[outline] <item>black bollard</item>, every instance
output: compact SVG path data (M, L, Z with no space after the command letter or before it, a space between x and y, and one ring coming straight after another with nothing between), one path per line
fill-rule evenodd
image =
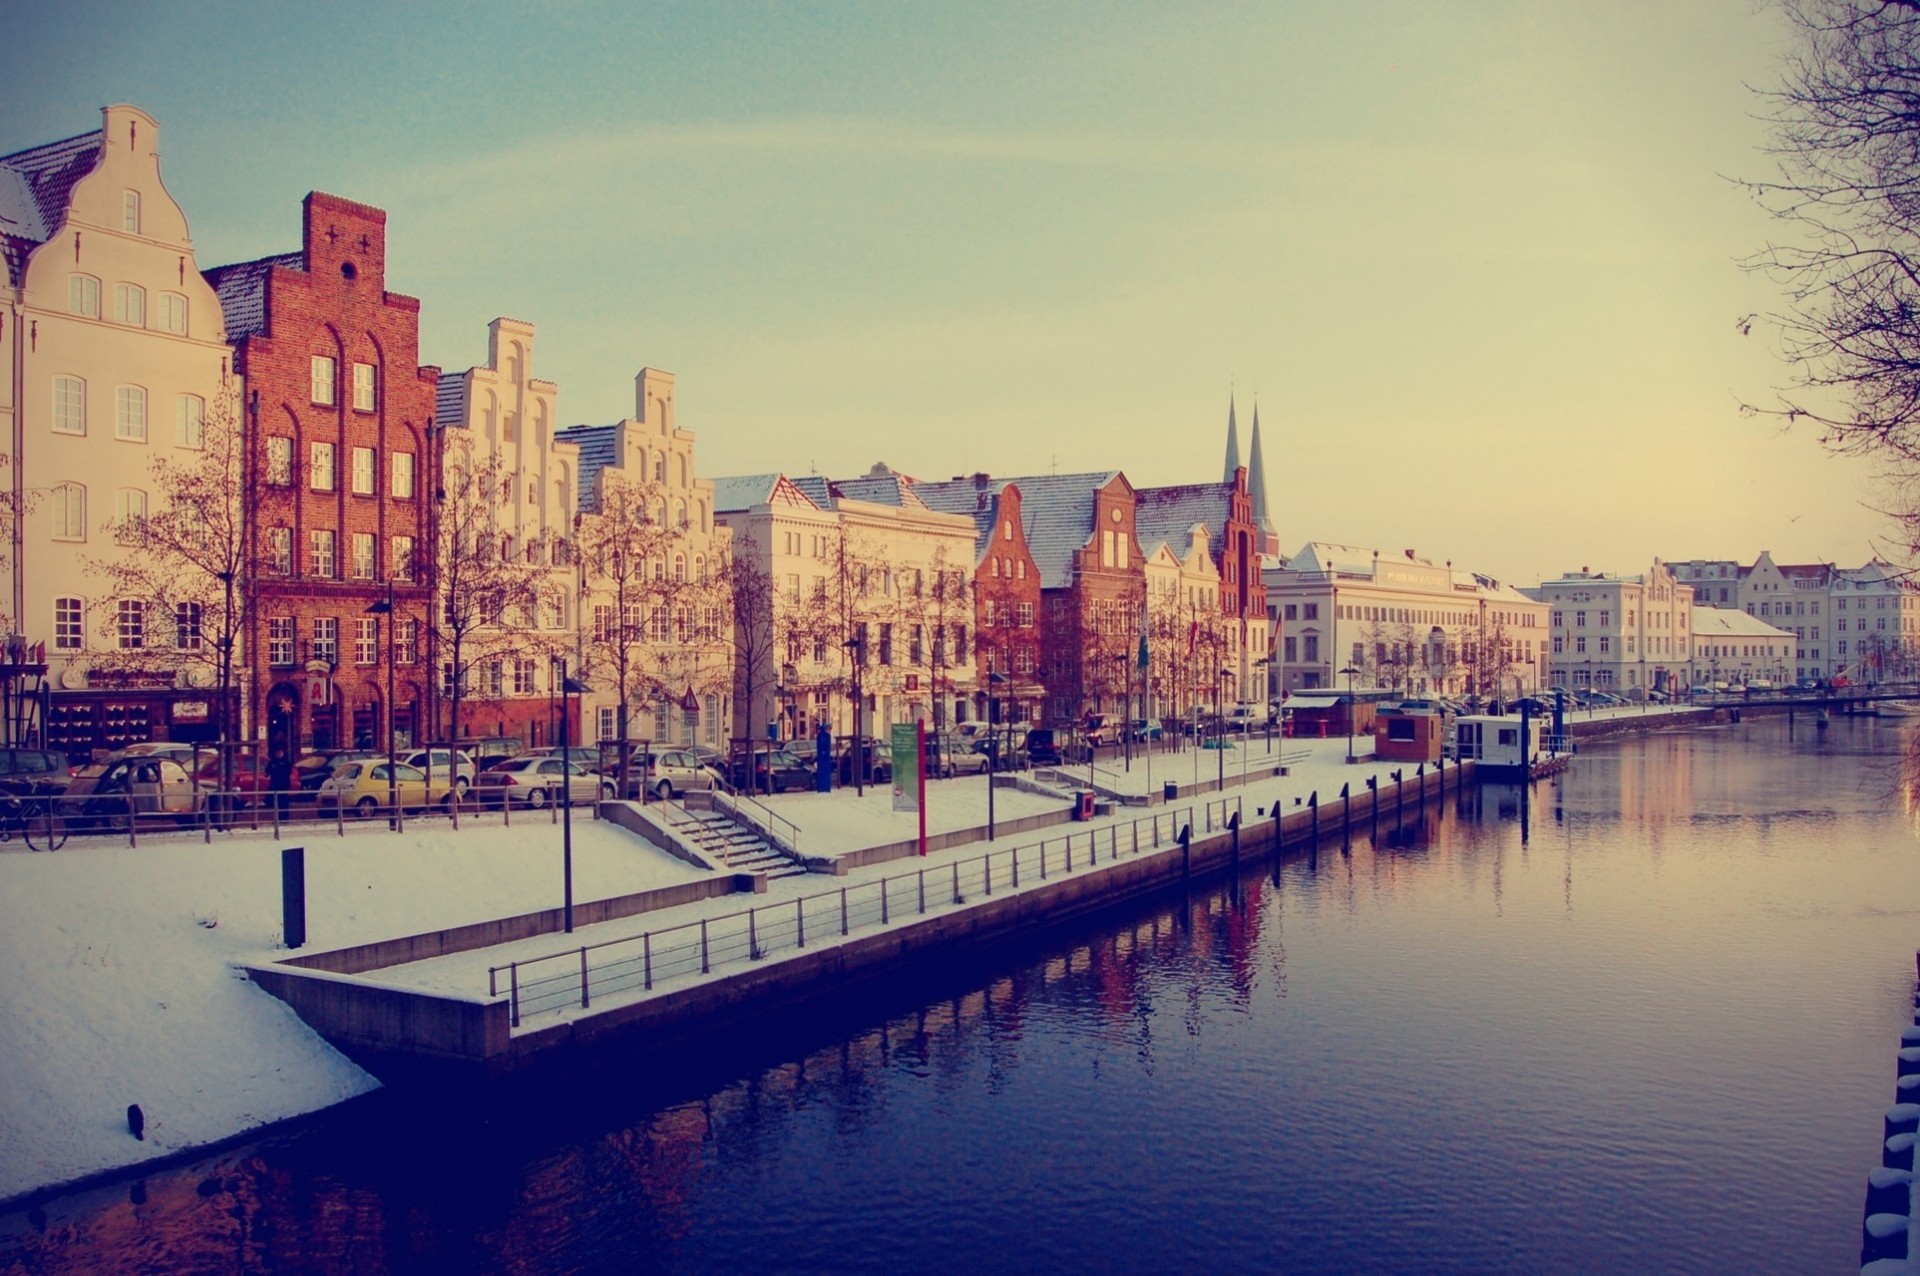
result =
M130 1134L138 1141L144 1141L145 1118L143 1110L138 1103L128 1105L126 1112L127 1123Z
M1240 855L1240 810L1235 810L1229 818L1228 825L1231 837L1231 857L1237 869Z
M1910 1207L1913 1184L1913 1176L1911 1172L1880 1167L1870 1171L1864 1214L1906 1213Z
M1183 875L1190 875L1191 867L1190 847L1191 839L1191 824L1182 826L1177 838L1181 847L1183 859Z
M1377 788L1377 776L1368 776L1366 782L1370 797L1370 837L1377 845L1378 839L1378 822L1379 806Z
M1920 1132L1920 1105L1908 1104L1896 1104L1885 1111L1883 1139L1889 1139L1898 1134Z
M1920 1073L1920 1047L1905 1047L1897 1052L1896 1074L1897 1078Z
M1884 1141L1882 1167L1904 1170L1910 1172L1914 1169L1914 1151L1915 1135L1911 1133L1901 1133Z
M1317 852L1319 837L1319 826L1317 789L1310 794L1308 805L1311 814L1310 833L1311 840L1310 845Z
M284 942L289 949L302 947L307 939L304 873L304 847L283 848L282 857L283 928Z
M1861 1258L1862 1268L1882 1260L1906 1258L1910 1218L1905 1214L1876 1213L1867 1216L1863 1222Z

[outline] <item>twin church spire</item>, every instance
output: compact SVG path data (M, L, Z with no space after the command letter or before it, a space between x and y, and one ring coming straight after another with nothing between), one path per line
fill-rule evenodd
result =
M1251 499L1254 521L1261 534L1262 541L1274 547L1264 552L1277 553L1277 533L1270 516L1257 402L1252 419L1247 483ZM1223 482L1231 483L1235 472L1241 465L1235 401L1230 393L1226 448L1223 471Z

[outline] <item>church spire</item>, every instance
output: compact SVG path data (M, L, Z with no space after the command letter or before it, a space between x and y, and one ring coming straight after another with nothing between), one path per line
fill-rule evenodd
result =
M1231 484L1236 469L1240 467L1240 454L1234 400L1230 392L1229 414L1223 481Z
M1250 491L1252 516L1259 533L1262 552L1276 559L1278 554L1277 532L1270 515L1257 403L1256 399L1252 423L1248 483Z

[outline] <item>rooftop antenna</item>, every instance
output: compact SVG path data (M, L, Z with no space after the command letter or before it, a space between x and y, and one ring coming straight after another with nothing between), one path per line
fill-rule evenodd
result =
M1051 474L1057 476L1058 470L1057 453L1053 453L1050 457Z

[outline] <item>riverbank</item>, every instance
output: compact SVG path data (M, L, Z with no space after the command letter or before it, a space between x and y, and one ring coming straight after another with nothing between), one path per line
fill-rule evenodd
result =
M0 1199L9 1199L213 1143L365 1093L379 1084L239 972L279 959L279 847L307 843L312 948L377 941L559 905L559 831L539 818L507 828L469 820L459 833L426 824L397 835L381 829L303 830L297 838L231 837L205 845L195 836L143 837L140 850L73 843L57 855L0 854L0 953L11 975L0 990L0 1013L13 1029L0 1045L0 1065L14 1081L0 1097L0 1142L14 1150L0 1167ZM1154 756L1112 769L1148 801L1168 780L1210 788L1223 777L1251 823L1320 803L1331 830L1342 786L1364 793L1369 778L1391 791L1391 772L1415 767L1374 762L1363 739L1349 765L1344 740L1266 742L1256 738L1233 750ZM892 810L889 791L795 796L775 805L803 823L807 854L848 854L912 837L918 817ZM699 871L614 828L589 821L575 824L575 900L596 899L691 880ZM986 784L978 777L929 783L930 827L963 831L984 822ZM488 966L518 959L504 952L451 958L407 978L484 999ZM832 885L858 886L903 867L896 863L775 882L758 899L774 904ZM924 862L937 865L1036 841L1038 834L961 841ZM1002 816L1065 811L1062 800L1001 789L995 796ZM740 911L740 902L721 898L647 920L648 927ZM1105 818L1060 829L1095 836L1141 816L1144 809L1120 804ZM127 1104L140 1103L147 1119L146 1142L134 1141L124 1124ZM522 942L530 953L554 948L550 939ZM1284 764L1288 775L1259 774Z

